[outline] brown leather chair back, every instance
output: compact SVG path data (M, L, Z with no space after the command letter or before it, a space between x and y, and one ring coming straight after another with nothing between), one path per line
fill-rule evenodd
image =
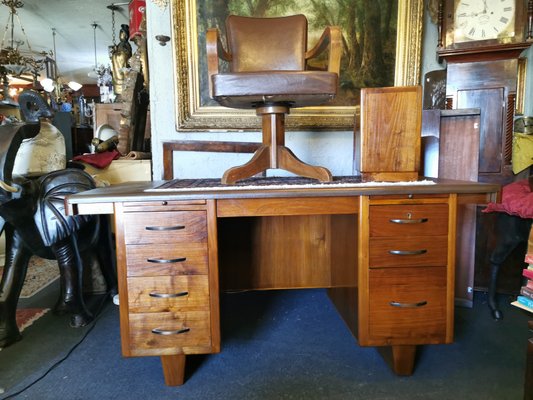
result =
M231 15L226 19L226 29L229 52L233 55L230 67L232 72L273 71L277 70L286 71L300 71L305 70L305 55L307 44L307 18L303 15L295 15L286 17L266 18L256 18Z

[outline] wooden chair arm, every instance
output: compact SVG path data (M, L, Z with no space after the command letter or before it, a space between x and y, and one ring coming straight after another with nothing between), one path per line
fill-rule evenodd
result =
M327 49L329 48L328 66L328 71L337 73L339 76L340 68L340 61L342 53L342 36L340 28L337 26L329 26L324 31L317 43L313 48L306 52L305 56L306 60L315 58L321 54Z
M211 76L219 72L219 59L221 59L228 62L232 60L231 54L226 51L220 39L218 29L214 28L209 28L206 33L206 43L207 59L209 92L212 97L212 87Z

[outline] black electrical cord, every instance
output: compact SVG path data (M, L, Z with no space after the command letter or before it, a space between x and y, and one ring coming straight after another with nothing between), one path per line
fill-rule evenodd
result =
M105 305L111 294L112 293L108 292L103 297L98 307L95 318L85 333L77 343L68 351L64 357L57 361L53 364L39 377L18 391L0 399L1 400L6 400L11 399L21 394L34 385L43 379L52 371L70 356L74 351L86 338L96 325L96 324L100 317Z

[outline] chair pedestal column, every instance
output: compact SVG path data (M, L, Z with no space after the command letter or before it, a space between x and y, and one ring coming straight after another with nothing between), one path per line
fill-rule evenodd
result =
M289 113L289 107L282 105L275 105L271 106L264 106L257 108L256 113L262 117L262 145L254 154L251 160L240 166L232 167L225 172L221 180L223 184L232 184L240 180L251 177L268 169L283 169L300 176L316 179L322 182L327 182L332 181L332 176L329 170L323 167L310 165L302 161L289 149L285 145L285 115Z

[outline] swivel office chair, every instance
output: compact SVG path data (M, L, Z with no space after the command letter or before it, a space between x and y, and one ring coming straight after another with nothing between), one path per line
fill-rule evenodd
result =
M321 181L332 181L331 172L323 167L309 165L300 160L284 145L285 137L285 116L294 107L314 106L323 104L334 98L337 93L341 51L341 33L338 27L327 27L318 42L311 50L307 51L307 19L304 15L270 18L256 18L230 15L226 21L227 51L222 42L217 29L209 29L206 36L210 96L223 106L242 109L256 109L256 114L262 117L262 144L250 161L242 165L228 169L222 177L222 183L231 184L272 168L284 169L297 175L317 179ZM306 61L319 55L328 50L327 70L308 70ZM229 72L219 72L219 59L229 62Z

